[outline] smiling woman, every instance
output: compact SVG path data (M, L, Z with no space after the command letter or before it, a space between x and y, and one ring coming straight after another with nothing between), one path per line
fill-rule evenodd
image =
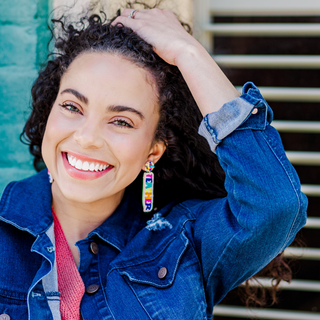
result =
M85 18L75 25L67 25L63 19L56 21L61 27L55 46L58 51L40 73L32 88L33 110L24 130L37 169L43 160L47 168L31 178L9 184L0 202L0 230L2 237L0 263L0 312L21 319L211 319L213 308L228 292L258 272L288 246L305 222L307 201L301 191L298 177L285 155L279 136L271 125L272 111L253 83L246 83L241 97L205 50L183 27L172 12L158 9L125 10L109 22L96 14ZM277 257L276 279L284 278L282 258Z

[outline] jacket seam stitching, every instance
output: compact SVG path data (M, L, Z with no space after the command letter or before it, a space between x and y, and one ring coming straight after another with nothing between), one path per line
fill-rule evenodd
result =
M134 266L136 266L147 263L148 262L154 261L156 259L161 255L172 242L173 241L178 237L178 234L175 234L175 235L162 251L157 255L150 259L142 261L141 262L128 264L124 266L115 266L108 272L108 276L109 275L111 271L116 270L114 269L118 270Z

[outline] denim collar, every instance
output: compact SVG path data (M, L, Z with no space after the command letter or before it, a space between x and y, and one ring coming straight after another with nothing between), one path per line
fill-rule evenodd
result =
M8 223L35 236L45 232L50 227L53 222L51 207L52 201L51 186L48 180L47 170L44 170L36 175L21 181L12 183L5 189L0 202L0 220ZM120 252L127 244L145 225L150 216L142 212L142 207L132 192L126 190L123 200L114 213L101 225L89 234L88 238L96 236L116 247Z
M94 237L96 235L101 239L117 248L120 251L125 248L128 242L132 240L135 235L143 228L146 226L146 222L150 217L150 215L142 212L142 207L141 202L139 202L133 192L126 190L125 194L120 204L112 215L102 224L88 235L88 238Z
M28 232L35 236L37 236L47 230L53 222L51 207L52 199L51 190L51 186L48 180L47 170L44 170L36 175L18 182L11 182L4 191L0 203L0 219L20 229Z

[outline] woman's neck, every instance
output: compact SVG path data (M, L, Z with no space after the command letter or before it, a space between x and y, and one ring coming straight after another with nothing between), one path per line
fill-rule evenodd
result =
M91 203L80 203L65 198L61 193L59 188L53 182L52 189L53 200L52 205L55 211L57 217L60 223L70 248L77 266L79 261L79 253L75 243L80 240L86 238L88 234L99 226L112 215L122 200L124 194L124 190L110 198L105 199Z

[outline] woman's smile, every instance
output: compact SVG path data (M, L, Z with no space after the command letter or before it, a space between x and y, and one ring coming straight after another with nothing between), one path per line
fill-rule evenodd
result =
M91 159L87 157L69 152L62 152L61 154L63 159L63 163L68 174L72 177L76 179L85 180L93 180L98 178L102 176L108 172L113 169L113 166L104 162L98 161L100 160Z

